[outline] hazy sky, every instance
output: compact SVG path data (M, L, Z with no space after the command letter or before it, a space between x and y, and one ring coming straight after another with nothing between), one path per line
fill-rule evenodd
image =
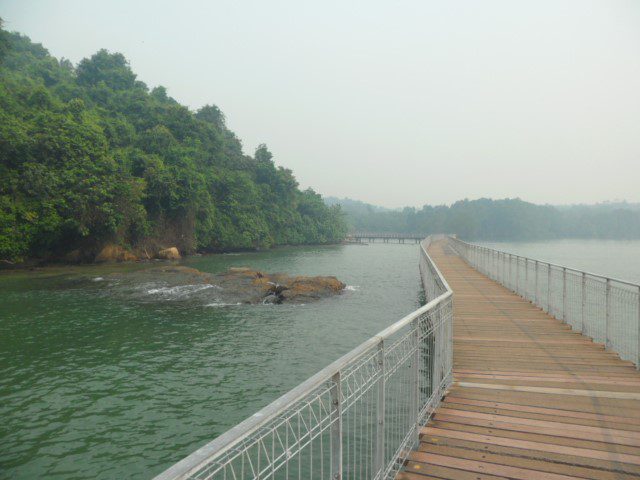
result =
M195 109L209 102L219 105L250 155L259 143L267 143L277 163L292 169L303 187L310 186L325 195L347 196L390 207L451 202L461 198L518 197L538 203L572 203L619 199L640 202L640 1L539 0L523 1L277 1L72 1L0 0L0 12L9 30L19 31L44 44L53 55L77 61L101 48L124 53L138 77L151 87L164 84L173 98Z

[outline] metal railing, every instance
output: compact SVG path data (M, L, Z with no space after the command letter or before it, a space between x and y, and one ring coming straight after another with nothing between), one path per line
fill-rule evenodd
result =
M452 291L427 253L432 236L420 244L420 271L427 304L400 320L348 353L272 403L157 476L155 480L196 479L391 479L402 467L411 449L417 445L420 427L426 424L452 380Z
M552 316L570 325L572 329L592 338L596 342L604 344L607 349L617 352L621 359L631 361L640 369L640 285L541 261L478 245L467 243L452 237L452 246L468 263L482 273L538 306Z

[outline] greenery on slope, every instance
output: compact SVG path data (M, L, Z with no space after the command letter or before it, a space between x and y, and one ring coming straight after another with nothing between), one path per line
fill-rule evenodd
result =
M73 250L91 259L103 244L114 243L139 251L173 245L185 252L259 248L282 244L327 243L342 240L347 229L339 206L327 207L320 196L311 190L301 191L291 170L275 166L270 151L262 144L252 157L243 154L240 141L226 126L223 113L214 105L206 105L194 113L168 96L163 86L151 90L134 75L123 55L102 50L74 67L68 60L52 58L46 49L23 36L0 29L0 245L0 260L14 261L26 257L59 258Z
M408 207L396 210L386 209L347 199L328 198L327 203L331 205L341 205L352 230L368 232L399 232L428 234L435 233L456 233L462 238L474 240L528 240L564 238L640 239L640 208L635 204L616 203L612 204L582 205L556 207L547 205L537 205L517 199L492 200L488 199L458 201L451 205L425 206L420 209Z

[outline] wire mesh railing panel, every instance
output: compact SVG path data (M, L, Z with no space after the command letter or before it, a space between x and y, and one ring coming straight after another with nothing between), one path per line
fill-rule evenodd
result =
M592 338L595 342L602 343L606 343L606 297L606 280L588 275L585 280L586 284L585 293L585 305L583 334Z
M537 291L538 305L544 310L542 311L548 312L549 308L550 286L549 278L550 274L550 269L549 265L541 262L536 263L538 267L537 284Z
M610 350L617 352L622 359L634 362L636 366L640 367L640 285L618 280L536 260L516 256L522 263L522 273L516 276L518 283L514 289L513 277L504 273L512 271L513 254L471 244L452 238L454 250L472 266L492 279L496 280L538 306L554 317L567 323L572 329L592 338L595 342L602 343Z
M583 333L583 304L582 300L583 296L582 281L583 275L579 272L565 269L566 273L565 292L564 310L563 311L564 316L563 320L573 328L571 329Z
M640 318L640 291L627 284L623 284L612 280L609 283L609 320L607 326L609 347L613 350L619 353L620 357L625 360L636 361L635 355L640 341L639 335L640 331L635 326L633 319Z
M562 320L564 304L564 296L565 294L563 285L564 279L564 272L562 268L554 266L550 267L549 286L550 297L549 300L549 314L558 319Z
M536 261L535 263L529 259L526 260L527 266L526 274L527 294L525 297L530 301L535 302L536 287L535 266Z
M401 470L411 449L417 446L419 430L428 420L440 401L452 378L452 291L426 251L430 241L429 236L420 245L420 273L427 304L365 342L274 402L159 475L155 480L184 479L214 480L283 479L327 479L362 480L391 479Z

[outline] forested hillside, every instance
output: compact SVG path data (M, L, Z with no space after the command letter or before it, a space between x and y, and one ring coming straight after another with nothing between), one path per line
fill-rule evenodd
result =
M45 48L16 33L0 30L0 231L0 260L15 261L26 257L91 259L104 245L112 243L139 252L175 245L184 252L255 248L284 244L325 243L342 240L347 229L339 207L327 207L319 194L311 190L301 191L291 170L275 166L270 151L262 144L251 158L243 153L239 139L226 127L224 114L214 105L206 105L194 113L167 95L165 87L150 89L134 75L123 55L102 50L74 66L67 60L53 58Z
M342 205L352 230L372 232L401 232L426 234L448 232L457 234L462 238L473 240L528 240L565 238L640 239L640 209L637 204L616 203L609 204L562 206L537 205L517 199L492 200L486 199L458 201L451 205L425 206L420 209L409 207L399 210L388 210L347 199L328 198L327 203L333 205Z

